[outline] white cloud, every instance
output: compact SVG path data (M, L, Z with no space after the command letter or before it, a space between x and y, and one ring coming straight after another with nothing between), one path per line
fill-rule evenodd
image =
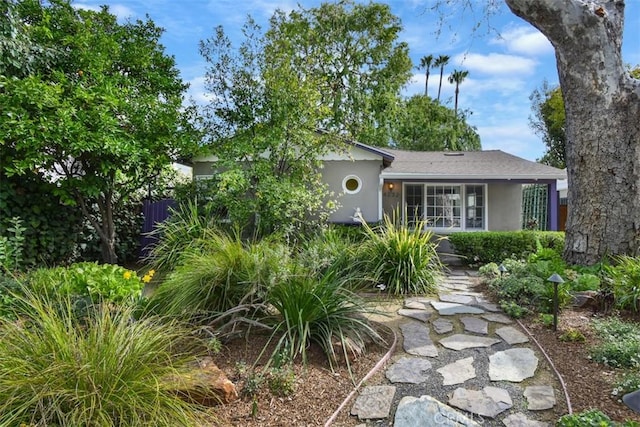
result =
M205 76L200 76L189 80L189 88L187 94L187 98L191 99L199 105L206 105L210 103L212 99L212 95L205 89Z
M120 4L109 4L109 12L114 15L120 20L125 20L125 19L134 17L136 15L132 9L124 5ZM98 12L101 10L101 6L84 3L79 3L75 2L71 5L78 9L90 10Z
M509 28L502 32L499 37L489 43L504 46L510 52L533 56L543 55L553 53L553 47L546 37L536 29L522 26L518 26Z
M495 53L483 54L470 53L466 54L459 54L454 57L454 62L461 63L464 68L468 69L471 73L475 72L496 75L508 75L519 74L524 75L533 73L537 63L535 60L515 55L510 55Z

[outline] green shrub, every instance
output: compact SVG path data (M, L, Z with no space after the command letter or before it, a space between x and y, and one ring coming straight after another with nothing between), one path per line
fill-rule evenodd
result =
M448 238L456 254L460 256L466 262L471 265L484 264L492 262L499 264L507 258L526 258L531 254L536 252L538 243L544 248L549 248L561 255L564 244L564 233L560 232L534 231L488 231L469 233L461 232L449 234Z
M584 412L565 415L558 420L556 424L557 427L634 427L638 426L638 423L633 421L627 421L623 423L619 423L611 420L608 416L601 411L596 409L592 409Z
M479 267L478 272L481 277L488 279L493 279L499 277L501 272L500 272L498 264L494 262L490 262Z
M87 297L94 303L102 301L119 302L130 302L138 300L141 296L145 282L149 282L153 274L153 270L142 278L138 277L137 273L117 265L84 262L73 264L68 267L60 267L35 270L27 275L27 281L35 292L44 294L53 295Z
M619 398L628 393L636 391L640 389L640 370L635 369L629 372L624 373L616 380L612 395Z
M583 333L580 331L576 329L570 328L559 336L559 340L565 342L584 342L586 339Z
M383 224L373 229L366 224L363 225L368 238L360 247L359 256L371 282L382 287L392 294L434 294L437 290L437 283L442 274L443 266L436 251L437 244L434 240L434 235L429 231L425 231L425 223L421 222L415 224L412 230L385 215Z
M148 304L152 309L164 314L193 316L199 314L216 315L242 304L259 304L263 302L268 288L278 281L282 280L288 275L289 261L289 251L284 245L266 240L257 243L244 245L238 237L232 238L221 232L216 233L210 232L208 240L194 242L192 246L198 246L198 249L192 248L183 254L181 263L158 288Z
M591 358L596 361L617 368L640 368L640 326L634 323L626 322L617 318L612 317L607 319L598 320L593 322L594 329L601 339L600 343L591 349Z
M132 308L102 307L92 312L85 323L79 324L71 313L72 308L68 299L64 310L54 309L49 299L28 294L23 301L25 309L20 315L21 322L0 322L0 425L111 426L137 426L144 425L167 426L192 426L201 425L203 413L199 407L181 400L172 388L185 374L186 365L193 361L194 337L190 330L156 317L132 321Z
M509 316L513 318L520 318L526 315L529 311L527 308L523 307L512 301L505 300L501 300L499 303L502 310Z
M593 274L587 273L582 273L584 274L579 274L571 281L570 285L572 291L597 291L600 287L601 281L599 277Z
M612 279L616 307L623 310L631 310L636 312L640 310L640 258L636 258L628 256L619 256L614 259L614 265L605 266L605 270L608 277Z
M348 361L350 355L364 352L367 341L374 340L379 341L380 337L362 314L373 312L358 296L344 287L334 273L330 272L318 280L305 275L293 275L288 280L277 283L269 292L267 301L278 311L275 320L273 337L278 340L272 356L292 360L299 356L306 362L306 351L311 343L317 343L327 356L331 366L342 356Z

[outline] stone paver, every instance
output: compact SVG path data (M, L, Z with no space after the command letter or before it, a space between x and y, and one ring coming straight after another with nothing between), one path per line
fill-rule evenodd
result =
M461 334L456 334L439 340L440 344L447 348L460 351L468 348L485 347L489 347L492 345L500 342L500 340L492 338Z
M463 317L460 319L464 326L465 331L473 333L485 335L488 334L488 321L475 317L469 317Z
M479 308L456 303L442 302L433 301L431 304L433 308L437 310L440 315L470 314L482 314L486 312Z
M429 396L424 395L418 398L411 396L406 396L401 399L397 408L393 425L397 427L438 426L441 427L480 427L480 425L465 415Z
M421 310L425 310L428 308L427 307L431 304L422 302L415 300L406 300L403 305L403 308L408 309Z
M487 386L481 390L470 390L462 388L458 388L454 390L453 395L449 401L449 405L462 409L475 414L488 417L493 418L502 412L509 409L513 406L512 400L507 390L491 386Z
M449 320L441 318L437 319L431 323L436 333L441 334L450 333L453 329L453 322Z
M418 320L422 322L426 322L431 315L431 313L423 309L422 310L418 309L399 309L398 312L399 315L411 318Z
M357 416L360 420L369 419L380 419L389 417L392 403L396 388L395 386L369 386L362 389L351 410L351 414Z
M520 344L525 343L530 341L527 336L518 330L509 326L505 326L507 327L502 327L495 330L495 333L506 342L511 345Z
M476 299L472 296L468 295L454 294L443 294L439 295L440 302L448 302L462 304L472 304L476 302Z
M556 403L555 395L553 387L546 385L540 386L529 386L525 388L524 395L527 399L528 405L527 409L532 410L544 410L553 408Z
M403 347L406 352L413 355L432 357L437 357L438 351L436 347L429 336L429 329L426 325L418 323L414 321L410 321L410 322L400 325L403 337Z
M502 310L495 304L484 301L478 301L477 306L487 311L492 312L498 312Z
M473 366L474 357L468 357L447 365L436 370L443 376L443 385L450 385L461 384L468 380L476 377L476 372Z
M544 422L529 419L522 413L513 413L502 420L503 424L507 427L551 427L551 424Z
M514 322L510 319L510 318L503 314L497 313L488 313L490 314L482 315L481 317L486 320L493 322L505 324L510 324Z
M538 359L530 348L514 348L492 354L489 358L489 376L492 381L501 381L520 382L533 376L537 368L538 363Z
M431 362L425 359L413 357L403 357L388 368L386 372L386 377L393 383L411 383L416 384L425 382L430 377L427 373L432 367Z

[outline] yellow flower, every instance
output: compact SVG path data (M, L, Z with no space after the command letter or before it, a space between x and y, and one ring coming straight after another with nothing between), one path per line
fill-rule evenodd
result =
M152 269L148 272L148 273L149 276L153 277L153 275L154 275L156 271Z
M143 276L142 281L145 283L149 283L151 281L152 277L151 275L147 274Z
M123 275L124 279L128 279L127 280L131 278L132 276L132 272L130 271L125 271Z

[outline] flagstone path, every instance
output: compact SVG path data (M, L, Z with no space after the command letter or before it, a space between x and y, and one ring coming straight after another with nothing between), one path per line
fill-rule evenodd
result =
M477 279L472 271L454 270L440 284L438 297L407 298L398 313L401 345L385 369L387 383L362 387L351 408L351 414L360 421L359 427L482 426L531 427L552 426L564 410L563 391L546 362L521 328L476 290Z

